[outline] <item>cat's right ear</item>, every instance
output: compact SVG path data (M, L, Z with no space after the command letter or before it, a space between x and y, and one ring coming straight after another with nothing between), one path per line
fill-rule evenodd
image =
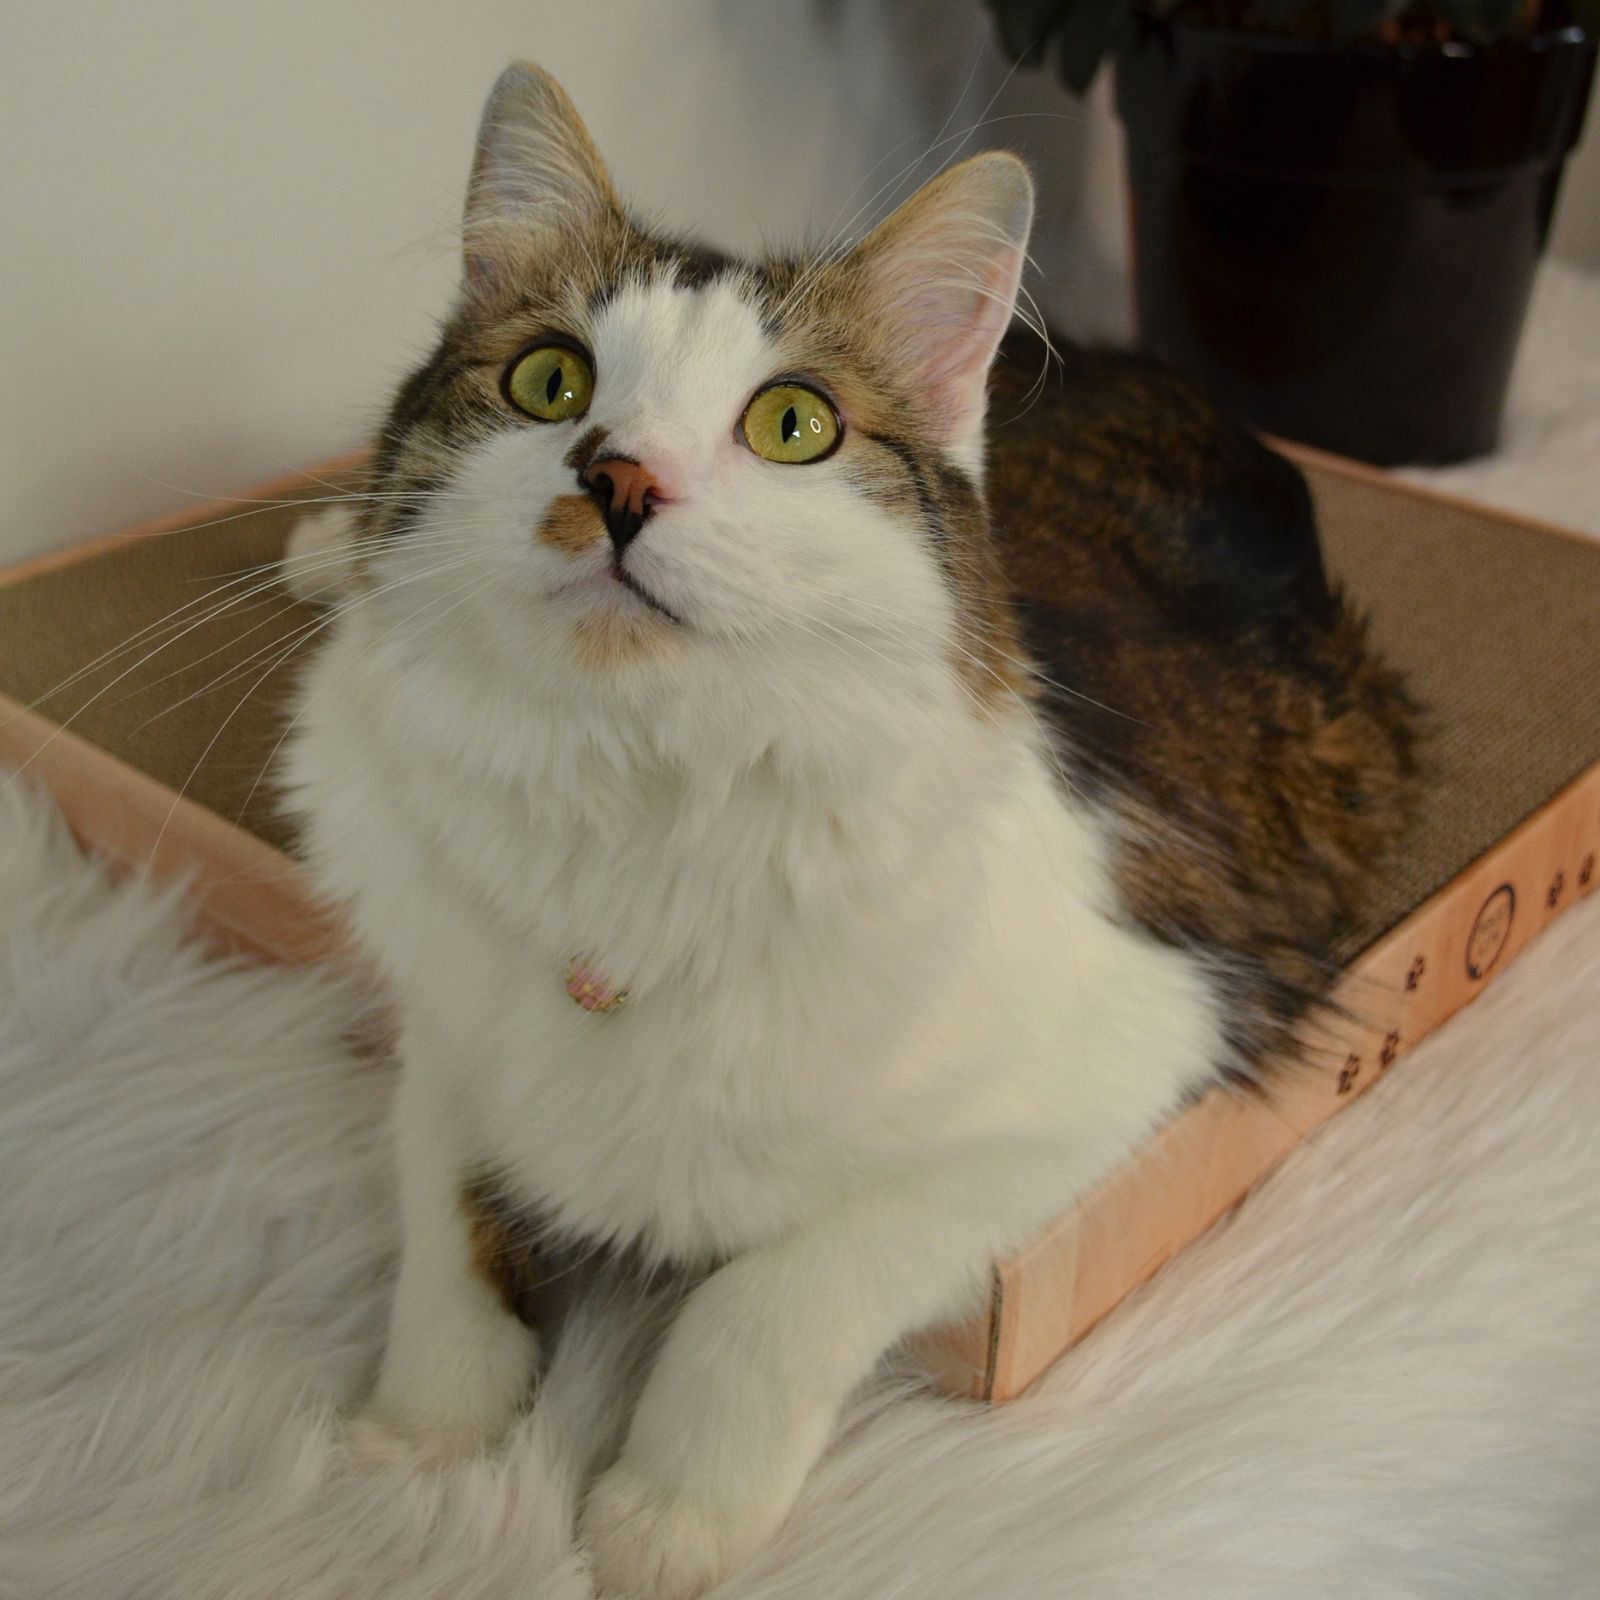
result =
M973 156L933 178L865 237L846 259L857 271L866 296L858 314L880 329L905 382L924 398L932 436L975 472L981 471L987 375L1016 306L1033 209L1033 186L1025 164L1007 152L992 149Z
M570 98L552 76L530 62L516 62L500 75L484 108L466 203L463 238L468 285L493 286L503 263L515 259L515 246L525 249L529 236L548 230L567 234L622 215L622 207L604 164Z

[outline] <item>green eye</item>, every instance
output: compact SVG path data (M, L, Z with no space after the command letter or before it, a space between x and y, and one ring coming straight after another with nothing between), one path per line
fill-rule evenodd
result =
M817 391L795 383L777 383L759 392L745 411L741 426L745 443L758 456L775 463L800 464L816 461L831 453L841 439L841 425L831 403Z
M537 420L553 422L578 418L586 413L591 402L595 381L592 367L587 357L568 345L546 344L526 351L515 359L505 373L502 384L504 394L512 405Z

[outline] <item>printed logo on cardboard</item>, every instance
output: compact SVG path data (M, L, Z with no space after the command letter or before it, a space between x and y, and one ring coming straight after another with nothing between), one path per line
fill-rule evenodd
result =
M1467 942L1466 957L1466 971L1469 978L1477 982L1487 975L1501 955L1509 938L1515 914L1516 902L1515 889L1508 883L1503 883L1491 893L1480 908Z

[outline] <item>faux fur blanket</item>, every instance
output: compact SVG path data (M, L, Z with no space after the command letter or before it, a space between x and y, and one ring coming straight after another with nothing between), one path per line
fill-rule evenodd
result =
M1600 900L1572 911L1496 986L1300 1152L1226 1224L1157 1279L1024 1398L998 1411L945 1402L890 1380L863 1400L775 1550L727 1594L835 1600L1327 1596L1572 1597L1600 1591ZM377 1356L394 1229L381 1127L391 1076L346 1048L360 1004L324 977L223 967L187 943L173 896L106 882L35 796L11 783L0 790L0 1587L7 1600L246 1600L581 1597L589 1590L568 1530L584 1465L605 1443L634 1318L616 1301L564 1345L540 1406L498 1459L437 1474L353 1471L343 1460L333 1416L365 1383Z

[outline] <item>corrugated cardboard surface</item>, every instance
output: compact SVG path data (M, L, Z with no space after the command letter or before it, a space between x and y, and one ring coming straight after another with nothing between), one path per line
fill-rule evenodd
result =
M1432 717L1430 798L1411 849L1394 866L1381 902L1343 944L1346 958L1364 949L1600 756L1600 547L1390 486L1311 467L1329 568L1371 614L1376 641L1407 671ZM283 727L282 708L299 653L313 643L324 614L295 604L271 583L271 565L303 507L246 505L223 521L127 542L84 561L0 587L0 689L274 844L287 842L269 773Z
M1410 847L1394 865L1382 900L1363 926L1352 929L1340 954L1352 958L1600 757L1600 544L1544 531L1493 513L1467 510L1392 486L1314 468L1309 470L1329 569L1370 612L1375 641L1409 674L1431 717L1429 794Z
M243 505L224 520L128 540L89 559L0 587L0 690L204 805L280 847L289 841L269 776L296 659L325 615L292 601L271 576L286 538L306 507ZM308 485L304 497L324 492Z

